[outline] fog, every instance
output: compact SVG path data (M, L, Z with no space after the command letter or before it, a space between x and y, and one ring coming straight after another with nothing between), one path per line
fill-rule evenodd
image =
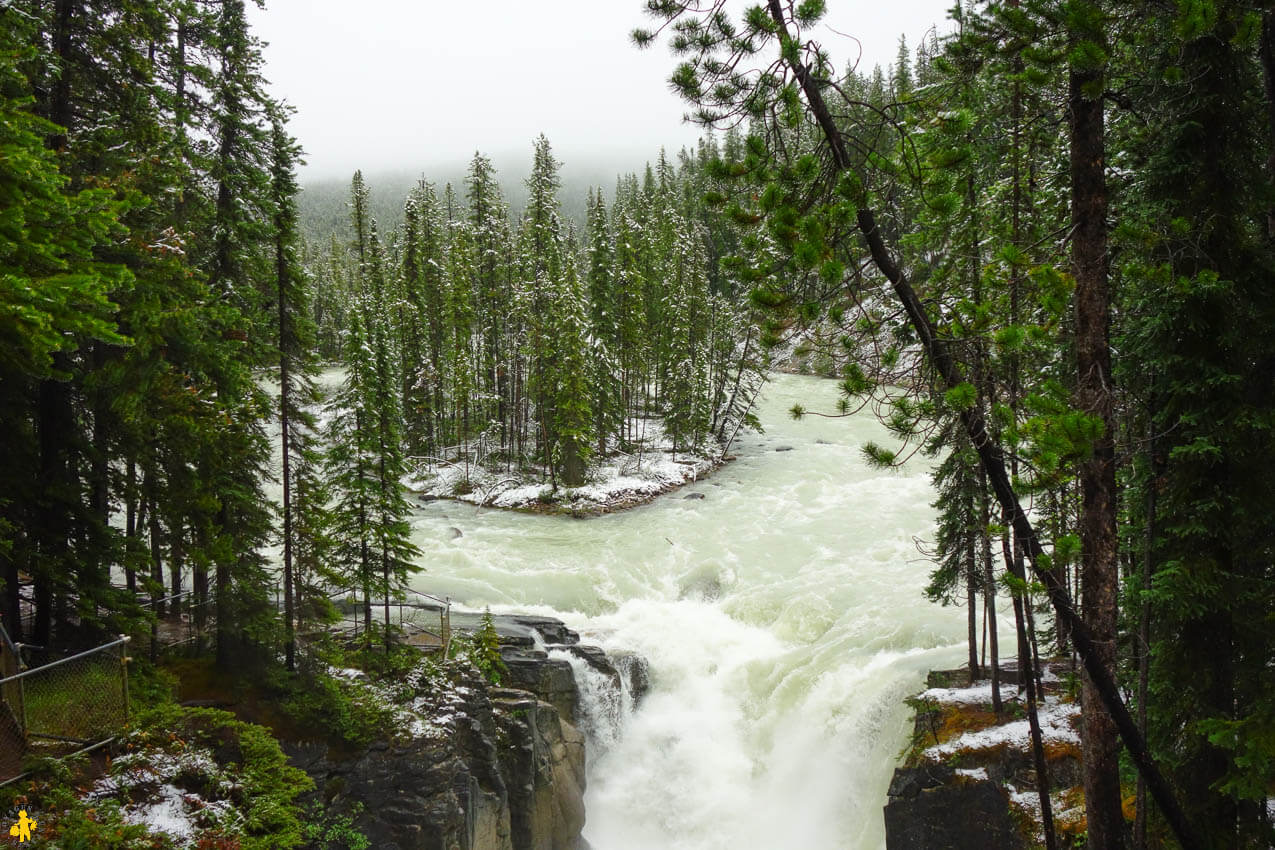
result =
M273 93L298 109L290 127L307 151L303 180L349 175L357 167L368 173L441 168L465 162L478 148L504 161L530 156L531 141L542 131L550 138L559 160L611 164L626 170L636 168L664 146L672 151L695 142L703 129L683 122L686 105L669 90L667 79L676 63L663 43L640 51L628 39L633 28L647 24L641 0L488 0L478 3L401 0L270 0L264 11L248 3L255 33L267 43L265 72ZM886 4L831 0L826 23L812 34L830 48L839 66L858 59L864 69L893 62L900 33L914 47L937 22L944 30L949 0L905 0Z

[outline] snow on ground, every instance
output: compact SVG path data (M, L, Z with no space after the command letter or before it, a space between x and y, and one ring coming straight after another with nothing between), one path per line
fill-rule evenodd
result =
M417 684L433 667L433 662L424 659L400 681L378 682L370 680L364 672L353 668L326 667L328 674L345 682L363 692L366 698L393 714L393 726L400 734L413 739L425 737L441 740L451 734L456 716L463 713L463 706L471 693L469 689L455 684L450 678L442 675L428 675L429 684L423 695L416 695Z
M122 812L123 819L126 823L146 826L152 833L163 832L178 840L191 838L198 831L215 822L220 822L233 813L233 804L225 800L207 802L195 794L185 792L171 784L163 784L151 798L144 802L128 806Z
M931 688L918 695L917 700L937 703L941 705L950 705L959 704L963 705L990 704L992 700L991 683L986 683L964 688ZM1016 697L1018 692L1016 685L1003 685L999 688L1002 700L1008 701Z
M340 668L328 667L329 674L336 678L354 681L364 681L368 678L365 672L356 668Z
M202 776L214 781L218 793L227 793L237 787L237 783L224 775L208 749L189 749L175 754L151 750L145 750L127 753L112 760L110 775L98 780L93 793L100 796L109 796L120 790L125 790L142 785L170 782L180 776Z
M1034 788L1020 790L1014 786L1006 784L1005 789L1009 798L1010 804L1025 813L1035 827L1035 839L1040 842L1044 842L1043 821L1043 816L1039 791ZM1050 793L1051 812L1055 815L1055 823L1063 805L1061 797L1057 793Z
M1037 841L1044 843L1043 816L1039 791L1035 788L1020 789L1011 784L1006 784L1005 788L1011 805L1024 812L1035 826L1035 837ZM1076 821L1084 818L1083 806L1069 806L1066 798L1060 790L1049 795L1052 818L1055 825Z
M146 826L152 833L165 832L182 846L200 830L238 816L229 800L206 800L198 794L181 789L175 782L181 778L199 777L201 784L219 795L228 795L239 785L217 765L209 750L192 749L173 754L152 750L137 751L120 756L112 762L110 773L97 781L87 797L93 800L129 797L141 792L142 800L122 805L121 816L126 823Z
M611 454L589 472L589 482L577 488L556 487L538 471L518 473L486 468L473 462L421 463L418 469L402 479L406 488L421 495L457 499L480 505L507 508L520 508L552 503L571 511L585 511L633 504L700 478L721 463L716 444L710 441L708 453L674 452L659 420L633 419L631 423L642 447L640 452Z
M1030 726L1026 718L976 731L966 732L947 741L927 748L924 752L924 757L936 761L959 752L982 750L1004 745L1019 749L1026 750L1030 747ZM1080 713L1079 703L1062 703L1056 696L1048 695L1038 711L1042 739L1045 743L1054 742L1080 744L1080 738L1073 725Z
M472 695L470 689L447 682L438 688L433 688L425 695L417 697L411 704L412 715L408 730L413 738L445 739L454 731L455 723L459 717L463 716L466 699Z

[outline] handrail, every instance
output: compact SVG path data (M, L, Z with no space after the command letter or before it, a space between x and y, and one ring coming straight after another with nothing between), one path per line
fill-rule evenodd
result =
M410 588L401 588L406 593L413 594L417 596L426 598L438 603L443 606L450 607L451 601L449 598L445 599L420 591Z
M145 598L138 601L140 607L158 604L185 597L193 594L196 592L192 589L160 598L156 599Z

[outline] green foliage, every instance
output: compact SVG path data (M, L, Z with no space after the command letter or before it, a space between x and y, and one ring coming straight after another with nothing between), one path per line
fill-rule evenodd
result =
M946 391L944 395L944 401L947 406L954 411L968 410L974 406L977 398L977 392L974 386L968 383L963 383Z
M279 671L269 681L269 692L281 711L300 731L303 736L320 740L326 740L352 748L364 747L376 740L390 736L395 731L393 706L387 704L384 694L375 689L367 682L317 671L296 676Z
M8 32L0 44L5 53L0 70L0 222L0 360L6 369L41 378L55 373L53 356L91 338L120 345L128 342L110 319L117 307L110 300L111 291L128 284L128 272L120 266L96 261L93 249L120 235L119 216L129 208L106 189L84 189L70 196L62 191L69 180L58 172L56 154L45 146L45 137L58 128L28 112L32 102L26 81L12 65L17 48Z
M356 801L350 805L348 812L337 814L317 801L307 808L305 818L305 834L307 845L315 850L370 850L371 846L369 839L354 826L363 809L362 804Z
M213 807L199 824L201 840L252 850L298 847L306 840L301 814L294 800L313 785L303 771L290 767L277 742L263 728L238 721L228 713L207 709L183 709L171 704L141 714L134 733L126 739L126 761L121 761L114 777L121 790L117 794L86 800L77 788L88 766L86 756L77 762L48 760L37 767L29 781L0 790L0 805L8 809L20 795L23 806L38 815L39 829L31 846L82 850L103 847L137 850L176 846L170 837L149 833L145 825L127 825L122 818L124 807L143 801L158 790L153 783L133 777L131 766L161 761L179 766L168 781L210 803L221 801L233 805L233 816L221 817Z
M452 658L465 658L479 670L487 681L493 685L499 686L507 670L500 652L500 641L489 608L484 614L479 627L472 635L460 635L453 638L451 654Z

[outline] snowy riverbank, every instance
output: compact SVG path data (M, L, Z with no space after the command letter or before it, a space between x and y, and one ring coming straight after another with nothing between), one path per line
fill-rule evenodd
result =
M452 499L482 506L542 513L566 514L579 517L599 515L637 506L689 483L701 480L732 458L715 440L698 452L674 451L658 420L648 420L641 426L644 433L640 451L624 452L616 450L590 469L586 483L578 487L566 487L554 482L539 470L507 471L460 459L423 464L403 481L406 487L421 500Z

